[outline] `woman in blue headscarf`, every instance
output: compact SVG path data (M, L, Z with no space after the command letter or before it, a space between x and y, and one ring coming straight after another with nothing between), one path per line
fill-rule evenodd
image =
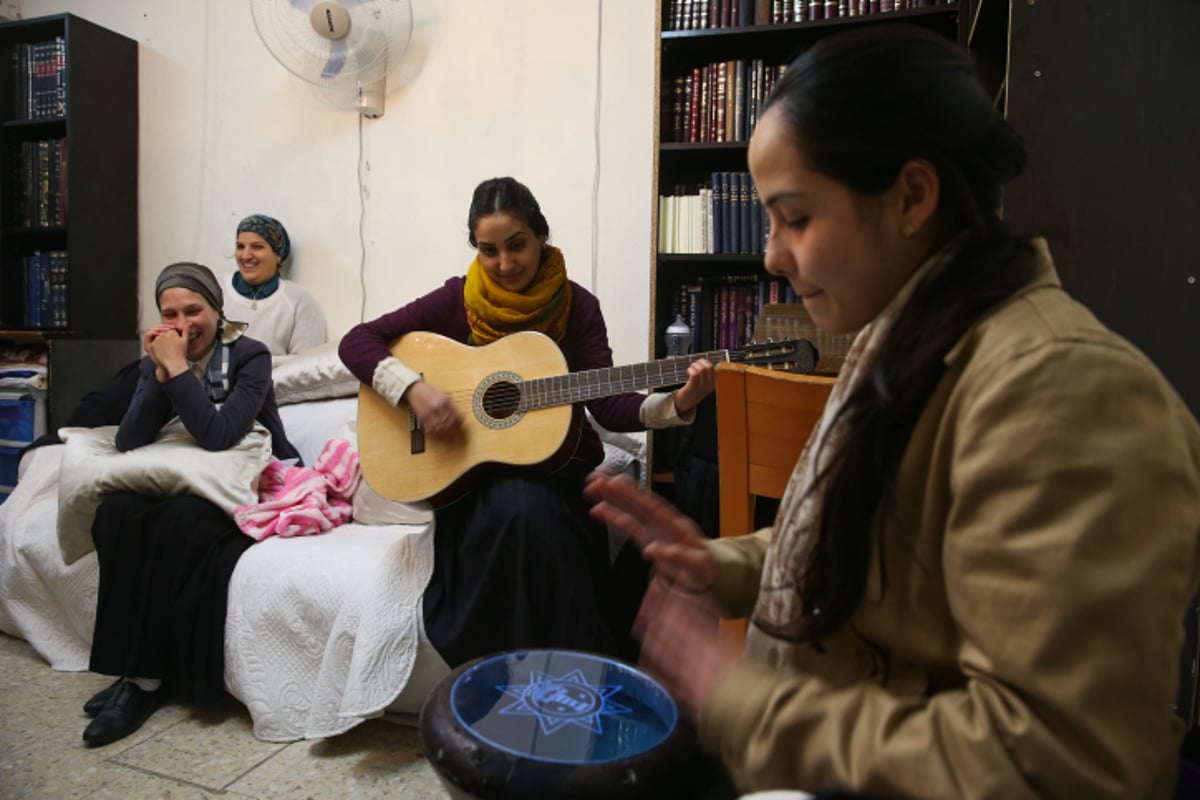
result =
M252 214L238 223L235 257L239 268L225 279L225 311L227 318L248 324L246 334L266 344L275 357L294 354L326 342L326 320L320 305L311 293L295 282L283 279L281 275L282 265L290 255L291 247L287 231L278 220L264 214Z

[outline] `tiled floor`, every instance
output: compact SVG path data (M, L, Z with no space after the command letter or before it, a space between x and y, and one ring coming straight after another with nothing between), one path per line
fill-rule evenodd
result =
M0 634L0 799L65 800L72 798L259 798L402 798L416 800L449 797L421 753L415 729L381 720L369 720L346 734L331 739L280 744L259 741L252 736L249 713L235 701L217 711L202 712L175 703L160 710L134 736L103 747L87 748L80 737L87 721L80 707L86 699L111 681L102 675L53 671L24 641Z

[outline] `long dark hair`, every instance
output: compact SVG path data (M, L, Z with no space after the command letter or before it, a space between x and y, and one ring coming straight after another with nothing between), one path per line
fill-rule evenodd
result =
M486 180L479 184L474 192L468 215L468 241L473 248L478 246L475 231L478 221L481 217L500 212L512 214L523 219L536 236L549 236L548 224L536 199L528 187L511 177L499 177Z
M777 635L816 643L842 625L862 601L867 580L873 527L892 511L899 464L915 426L944 369L943 357L970 326L1030 281L1036 266L1031 247L1014 237L998 216L1002 186L1023 169L1026 156L1022 141L993 106L967 56L951 42L917 27L888 25L827 37L790 63L765 102L796 133L796 144L811 168L838 181L863 198L878 196L894 184L904 164L916 158L929 162L939 175L941 191L935 219L940 245L956 238L960 246L951 264L917 287L895 322L870 373L846 399L839 413L847 434L816 486L825 499L816 542L796 587L801 599L801 618L783 628L756 622Z

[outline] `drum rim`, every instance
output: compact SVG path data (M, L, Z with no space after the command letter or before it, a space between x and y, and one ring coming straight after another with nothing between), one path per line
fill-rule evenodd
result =
M447 707L455 722L465 731L500 751L519 758L544 763L582 767L600 766L637 758L671 740L678 731L681 721L678 707L674 699L662 684L647 673L635 666L615 658L585 651L550 648L528 648L509 650L485 656L463 666L458 675L453 678L447 692ZM636 676L655 689L668 701L672 716L661 739L636 752L617 755L607 759L586 761L547 757L514 749L483 735L462 718L454 701L456 690L464 677L488 665L515 655L532 655L549 654L567 655L592 661L616 668Z

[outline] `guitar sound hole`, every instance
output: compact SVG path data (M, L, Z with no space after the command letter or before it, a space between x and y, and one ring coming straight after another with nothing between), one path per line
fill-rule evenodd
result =
M493 419L505 419L516 413L519 409L520 393L517 387L509 382L498 382L486 388L482 400L482 406L485 413Z

